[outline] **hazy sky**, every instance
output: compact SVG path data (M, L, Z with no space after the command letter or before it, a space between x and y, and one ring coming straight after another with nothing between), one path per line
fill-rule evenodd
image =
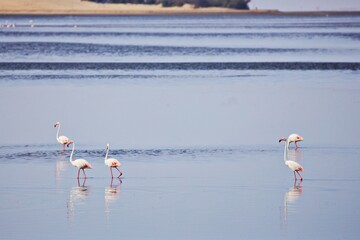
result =
M257 8L262 9L277 9L283 11L303 11L326 10L360 10L360 0L251 0L249 5L251 9Z

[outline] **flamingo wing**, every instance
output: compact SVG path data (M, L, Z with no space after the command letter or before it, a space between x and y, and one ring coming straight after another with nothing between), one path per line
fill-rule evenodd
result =
M74 164L77 168L81 169L85 169L87 168L91 169L93 168L91 164L87 161L84 159L76 159L75 161L74 159Z
M112 158L108 158L105 163L108 167L119 167L121 165L119 161L116 159Z
M292 171L304 171L303 167L298 163L294 161L288 160L287 159L286 164Z
M58 141L59 143L63 144L67 144L69 142L69 138L65 136L59 136Z

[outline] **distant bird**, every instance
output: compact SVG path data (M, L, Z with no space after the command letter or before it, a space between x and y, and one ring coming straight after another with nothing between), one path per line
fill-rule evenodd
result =
M89 168L87 169L91 169L93 168L89 162L87 160L83 159L78 159L74 160L72 159L74 151L75 145L75 144L71 139L70 141L67 145L73 144L72 151L70 157L70 163L74 166L78 168L78 173L77 177L79 180L80 168L83 172L84 176L85 179L86 177L86 175L84 169Z
M57 127L58 125L57 135L56 133L56 138L59 143L63 145L63 150L65 150L65 145L69 145L67 144L71 141L68 137L64 136L59 136L59 133L61 125L60 122L56 122L54 125L54 127Z
M121 166L120 162L116 159L112 158L108 158L109 146L109 144L107 144L106 147L106 151L105 162L104 160L106 167L107 165L110 169L111 177L113 178L112 168L115 168L119 173L118 179L122 174L122 172L117 168Z
M303 179L299 172L302 171L304 171L303 167L298 163L294 161L290 160L287 159L288 140L284 140L286 141L284 148L284 159L285 165L286 165L293 171L295 180L297 179L296 174L296 173L299 175L301 182Z
M294 143L296 147L295 149L299 149L298 148L297 142L303 141L304 140L303 137L300 136L300 135L293 133L295 134L288 135L290 136L286 139L287 138L281 138L280 137L279 142L283 141L287 141L287 148L289 148L290 143L293 142L294 142Z

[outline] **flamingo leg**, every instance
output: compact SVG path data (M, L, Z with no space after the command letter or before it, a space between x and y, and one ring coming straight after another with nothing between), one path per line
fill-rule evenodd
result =
M122 177L122 172L116 167L115 167L119 173L118 179L119 178L120 178L121 175Z
M110 166L109 170L110 168L111 177L113 180L113 176L112 169Z
M86 175L84 169L82 169L84 176L85 180L86 179Z
M65 151L65 144L63 144L63 151Z
M294 172L294 176L295 180L297 180L296 175L294 170L293 174Z
M301 182L303 179L299 172L297 170L297 173L300 177Z
M296 141L294 142L296 147L295 149L298 149L298 146Z
M79 179L80 169L79 167L78 172L77 179Z

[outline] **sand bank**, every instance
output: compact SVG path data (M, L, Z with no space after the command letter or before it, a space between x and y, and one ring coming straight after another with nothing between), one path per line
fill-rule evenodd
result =
M185 5L181 7L169 7L165 8L160 5L125 4L99 4L91 2L78 0L10 0L0 0L0 14L62 14L66 15L68 14L72 15L79 14L118 14L123 15L128 14L132 15L149 14L205 14L228 13L266 13L277 12L274 10L253 10L249 11L245 10L239 10L224 8L213 7L211 8L195 8L191 5Z

